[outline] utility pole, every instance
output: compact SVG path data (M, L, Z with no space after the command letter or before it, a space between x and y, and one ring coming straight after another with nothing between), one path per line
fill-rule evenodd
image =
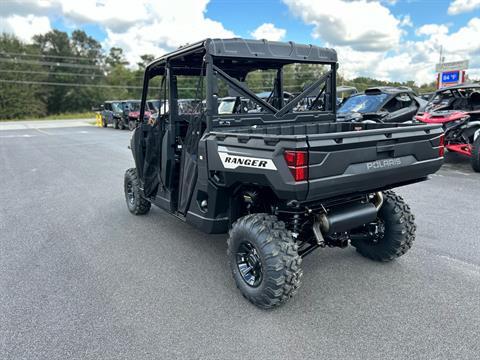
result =
M443 45L441 45L440 48L439 60L439 64L443 64L445 60L445 59L443 55Z

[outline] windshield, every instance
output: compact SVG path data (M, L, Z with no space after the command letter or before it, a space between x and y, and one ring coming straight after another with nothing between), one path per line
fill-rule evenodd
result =
M338 113L344 113L357 112L361 113L376 112L380 110L379 108L385 101L388 97L388 94L382 94L368 95L362 94L353 96L347 99L338 110Z
M123 108L122 103L112 103L112 105L113 111L118 112L122 112L123 110Z
M140 102L129 102L125 104L128 105L128 110L131 111L140 111Z
M192 99L182 99L178 100L178 113L181 114L193 114L201 110L202 109L197 109L198 105L202 102L201 101Z
M147 102L149 103L148 104L149 110L154 112L158 112L161 104L161 101L159 100L151 100Z

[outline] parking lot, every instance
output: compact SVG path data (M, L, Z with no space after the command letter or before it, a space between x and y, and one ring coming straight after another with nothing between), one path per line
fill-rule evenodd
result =
M305 258L303 284L296 297L273 312L260 310L243 298L235 287L226 259L226 235L206 235L156 208L144 217L131 216L126 207L123 192L123 173L134 164L128 146L130 132L77 125L73 127L27 128L0 131L0 359L139 359L212 358L216 359L329 358L358 359L479 359L480 348L480 175L473 172L467 160L449 154L446 164L431 180L399 189L415 213L418 227L415 245L407 255L392 263L378 264L357 255L353 248L320 250Z

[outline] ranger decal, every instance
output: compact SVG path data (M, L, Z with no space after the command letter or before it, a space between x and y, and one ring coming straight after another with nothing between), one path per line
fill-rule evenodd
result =
M277 170L276 166L271 159L259 158L255 158L246 156L232 155L225 152L218 152L220 157L223 165L226 169L234 169L240 166L253 168L273 170Z

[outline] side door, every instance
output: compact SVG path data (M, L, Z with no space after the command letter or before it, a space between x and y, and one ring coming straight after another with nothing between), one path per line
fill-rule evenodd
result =
M142 121L133 131L131 148L136 150L134 156L137 169L141 169L141 177L145 196L151 198L156 205L170 212L176 211L178 188L178 177L176 172L178 160L175 152L176 148L176 133L175 118L171 113L171 109L166 105L162 110L155 114L146 122ZM171 99L170 89L171 85L167 79L167 73L153 75L152 77L146 76L144 81L140 111L140 116L144 116L145 112L149 111L147 99Z

